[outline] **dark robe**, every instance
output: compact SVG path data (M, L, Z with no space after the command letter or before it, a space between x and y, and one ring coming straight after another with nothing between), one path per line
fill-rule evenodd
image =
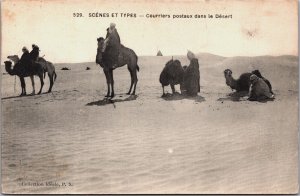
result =
M30 53L27 51L25 51L22 55L20 61L19 60L20 64L27 66L30 66L31 64L31 60Z
M192 59L191 60L190 65L185 69L183 87L184 85L184 89L186 89L187 94L192 96L196 96L199 91L200 93L200 75L198 59L194 58Z
M31 52L30 51L30 56L31 60L35 62L36 60L37 62L37 58L39 57L39 49L37 48L33 48Z
M106 58L104 60L110 64L110 66L117 67L119 55L120 53L120 46L121 48L120 38L118 33L116 29L114 29L110 34L109 29L107 29L107 32L106 39L108 39L108 42L105 50L105 54Z
M268 81L270 80L268 80L262 76L259 70L255 70L251 72L254 74L265 81L265 83L269 86L270 90L271 93L274 94L272 90L272 86L270 82Z

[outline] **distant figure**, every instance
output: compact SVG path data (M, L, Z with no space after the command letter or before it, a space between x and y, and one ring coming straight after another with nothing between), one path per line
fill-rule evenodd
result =
M30 53L30 57L33 62L36 62L39 56L39 51L40 51L38 46L34 44L32 44L32 51Z
M31 58L29 52L29 50L24 46L22 49L22 51L23 53L19 62L20 64L27 67L28 68L30 67L31 63Z
M163 56L162 52L160 50L157 52L157 56Z
M108 63L112 65L112 68L117 68L118 66L118 60L120 52L121 44L120 38L116 28L116 24L112 23L111 23L109 28L107 28L107 32L105 41L104 42L104 46L103 51L108 58L106 61L110 61L110 63Z

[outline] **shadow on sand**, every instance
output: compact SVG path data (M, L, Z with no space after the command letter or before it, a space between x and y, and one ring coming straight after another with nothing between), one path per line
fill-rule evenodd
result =
M247 91L243 91L241 92L235 92L228 94L227 94L225 98L220 98L216 100L219 101L231 101L236 102L241 101L245 101L248 99L244 97L247 96L248 96L248 92Z
M205 101L205 98L201 96L197 95L198 96L193 96L183 95L179 93L172 94L168 93L167 93L163 95L162 94L161 98L167 101L181 100L185 99L194 100L196 102L201 102Z
M86 106L95 106L93 105L99 106L103 106L109 104L113 104L114 106L115 107L116 107L114 103L121 102L131 101L136 100L138 96L136 95L130 95L130 96L123 99L118 98L118 99L105 98L101 100L92 102L86 104Z
M256 102L265 103L270 101L274 101L276 99L274 98L263 98L259 99L259 98L256 100L250 100L248 101Z
M40 96L44 94L50 94L47 92L43 92L40 94L28 94L20 96L20 95L14 96L4 97L0 99L2 100L10 99L19 98L32 97L36 96ZM55 92L53 91L51 92L49 93L51 93Z
M15 96L5 97L1 98L1 100L11 99L24 97L26 96L21 96L17 95L19 96Z
M268 99L264 98L256 100L248 100L248 93L247 91L243 91L241 92L234 92L227 95L228 96L224 98L220 98L216 100L219 101L231 101L235 102L244 101L254 101L258 102L265 103L269 101L274 101L274 99L266 98Z

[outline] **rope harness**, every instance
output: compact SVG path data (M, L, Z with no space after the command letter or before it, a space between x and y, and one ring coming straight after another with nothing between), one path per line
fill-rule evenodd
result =
M16 93L16 76L15 74L14 85L14 93Z

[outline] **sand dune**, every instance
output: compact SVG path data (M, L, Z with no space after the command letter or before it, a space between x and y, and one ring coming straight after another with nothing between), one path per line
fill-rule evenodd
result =
M2 191L6 193L171 193L277 193L294 193L298 191L297 157L298 103L298 57L293 56L231 57L223 57L202 53L198 53L201 76L201 93L195 98L177 96L161 98L162 91L159 81L159 75L165 64L171 57L139 57L140 70L136 96L125 95L129 88L130 82L129 72L125 66L114 71L116 97L110 101L103 98L106 93L105 77L99 66L94 63L56 64L58 78L54 85L52 93L25 97L16 97L20 93L19 80L14 91L14 77L2 74L2 119L3 123L2 140ZM276 96L275 100L264 103L247 101L244 97L238 101L227 95L232 92L225 82L223 71L227 68L233 69L234 78L245 72L260 69L262 74L271 81ZM49 181L68 184L68 186L32 186L23 184L37 182L44 183ZM185 56L173 56L184 64L189 64ZM27 91L31 92L30 81L26 79ZM69 71L59 70L65 66L71 67ZM47 77L44 92L48 89L49 83ZM36 78L36 89L40 87ZM85 70L88 65L92 70ZM167 86L168 93L172 90Z

